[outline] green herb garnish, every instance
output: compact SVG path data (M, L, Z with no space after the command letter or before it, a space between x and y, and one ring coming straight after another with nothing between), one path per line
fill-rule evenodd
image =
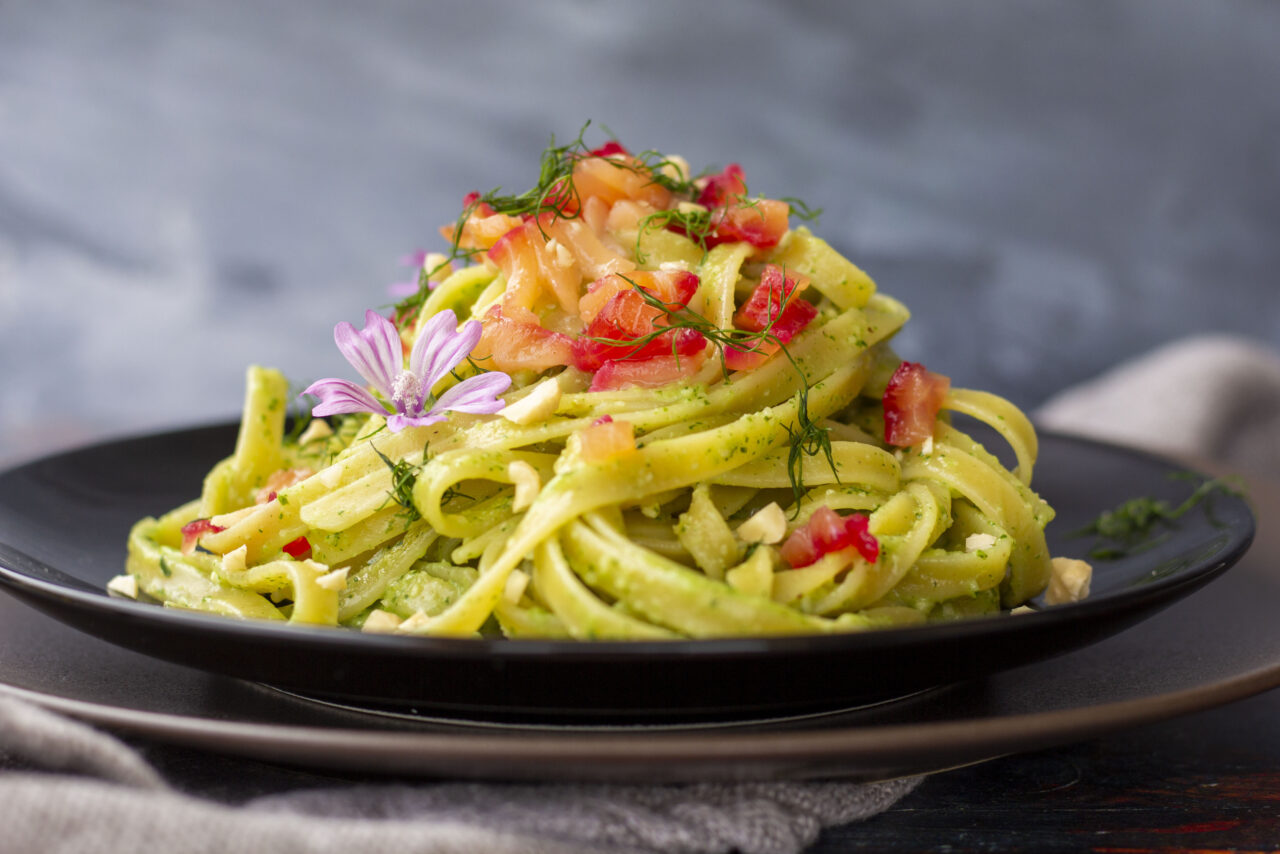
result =
M1235 479L1214 478L1202 480L1188 497L1176 506L1171 506L1167 500L1148 497L1139 497L1127 500L1111 510L1104 511L1090 524L1075 532L1074 536L1095 536L1100 540L1089 553L1090 557L1097 560L1118 559L1150 548L1157 544L1166 536L1157 530L1162 526L1168 526L1202 503L1219 493L1239 497L1244 494ZM1170 478L1188 480L1200 479L1199 475L1191 473L1176 473Z
M574 139L564 145L556 145L554 134L548 146L541 154L538 180L530 190L516 194L505 194L499 186L470 199L454 222L449 251L437 266L419 271L418 292L395 304L397 317L409 317L427 299L429 280L455 260L471 261L481 250L461 246L465 225L480 205L488 205L495 213L518 217L532 215L542 228L542 215L549 215L554 219L573 219L579 216L581 200L573 180L573 169L578 160L592 155L584 137L592 123L588 120ZM654 184L665 188L683 201L692 201L700 191L697 181L709 173L687 174L684 165L655 150L645 150L622 158L606 158L606 162L617 168L645 176ZM705 240L712 227L710 212L680 211L673 209L652 214L641 221L640 235L651 229L677 226L705 248ZM816 219L822 209L812 209L800 199L783 197L797 217L803 220ZM750 205L744 194L739 201Z
M693 204L682 209L678 207L654 212L640 219L634 253L637 264L645 264L648 258L643 252L641 243L645 234L651 231L659 231L674 228L682 232L699 246L705 253L708 249L707 240L713 228L713 219L711 210Z
M758 331L719 328L715 323L684 305L674 308L624 275L618 274L631 285L647 303L663 313L666 323L635 339L613 339L590 336L590 340L610 346L632 348L633 354L660 336L672 330L691 329L698 332L716 348L724 378L729 379L729 373L725 352L726 348L751 352L765 344L777 345L779 352L785 356L801 380L796 426L787 426L789 439L788 475L795 501L794 506L797 514L800 501L806 491L803 478L803 457L825 455L833 475L839 480L828 429L819 425L811 418L808 407L808 396L811 386L805 373L783 342L771 330L797 291L784 289L776 313L771 310L769 319L764 328ZM675 337L672 335L672 355L678 360Z
M418 475L422 469L422 464L413 464L406 460L394 461L381 452L370 441L370 446L392 472L392 489L388 492L389 500L405 509L411 522L419 519L420 515L413 502L413 489ZM424 445L423 460L427 458L427 450Z

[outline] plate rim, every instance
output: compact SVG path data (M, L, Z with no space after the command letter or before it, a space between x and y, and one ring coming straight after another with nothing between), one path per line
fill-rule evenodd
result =
M1073 622L1113 610L1130 610L1142 599L1171 593L1181 586L1203 584L1239 561L1251 546L1257 532L1257 515L1247 501L1241 501L1248 525L1228 529L1235 538L1218 559L1144 584L1018 616L1016 623L1004 613L987 617L863 632L635 641L428 637L388 635L322 627L235 620L216 615L159 606L116 597L57 567L50 568L87 586L84 590L40 579L2 562L5 549L37 563L43 563L0 540L0 587L7 586L51 600L63 601L139 619L188 628L206 628L213 637L263 633L275 643L322 643L405 657L424 652L491 659L495 656L516 661L552 654L577 661L619 657L651 660L655 655L689 657L757 656L765 644L771 654L845 648L851 643L868 648L924 645L976 635L1017 635L1028 618L1041 624ZM239 422L230 420L111 438L62 450L0 470L0 483L24 470L75 454L104 451L119 445L214 430L233 431ZM1205 477L1191 465L1146 449L1048 429L1036 429L1041 440L1077 445L1139 459L1145 464L1182 469Z
M1208 681L1186 688L1107 702L1003 715L978 715L925 722L828 724L812 730L694 730L656 731L640 726L633 730L592 732L512 727L510 732L468 731L463 724L444 733L393 727L302 726L279 722L205 717L201 708L185 714L140 709L0 683L0 696L13 697L114 731L228 754L323 769L493 779L619 779L620 774L643 779L767 778L832 777L867 780L942 770L1021 750L1044 748L1227 703L1280 686L1280 661L1247 667L1225 679ZM1165 468L1204 469L1145 450L1044 430L1045 435L1147 458ZM159 608L111 599L96 590L84 594L100 601L166 613ZM1246 502L1251 529L1240 551L1246 551L1258 528L1258 508ZM523 763L515 775L502 770L501 762L514 758ZM41 613L61 631L74 632L71 625ZM234 622L206 614L182 614L219 623ZM672 770L668 775L655 770L655 756ZM1174 583L1195 583L1177 574ZM14 607L31 607L15 596ZM1058 608L1059 614L1088 604ZM473 645L471 639L444 639ZM329 630L313 629L324 634L342 636ZM330 747L340 741L337 756Z
M563 779L555 767L531 773L527 763L547 761L576 768L599 765L613 771L628 764L643 768L661 765L676 773L724 762L732 769L777 762L829 770L837 761L863 766L864 772L836 774L837 778L875 780L945 770L1028 749L1044 749L1227 704L1280 687L1280 661L1216 682L1174 691L1085 706L999 716L971 717L901 724L849 725L799 731L652 731L640 726L633 731L590 732L544 730L417 732L411 730L308 726L222 719L135 709L73 698L0 683L0 697L9 697L122 734L150 737L167 743L319 768L396 774L415 771L430 775L435 767L447 766L460 777L495 779L492 768L503 763L522 763L523 773L512 774L511 779ZM470 768L451 765L457 762L484 763Z

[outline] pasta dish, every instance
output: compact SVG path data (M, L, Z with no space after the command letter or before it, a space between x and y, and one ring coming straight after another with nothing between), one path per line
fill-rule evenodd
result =
M579 139L544 151L538 183L525 194L472 193L456 221L442 228L445 250L411 257L417 276L391 312L368 311L362 328L339 322L334 341L364 382L328 378L309 385L303 414L285 416L293 395L279 371L252 366L235 450L208 473L198 498L132 529L125 572L109 585L115 592L222 615L422 635L623 640L845 632L999 613L1023 604L1054 582L1068 600L1087 590L1088 567L1050 559L1043 532L1054 512L1031 488L1038 440L1022 411L994 394L952 387L946 376L897 356L890 345L909 313L858 267L801 224L810 212L800 201L751 195L739 165L695 176L680 157L631 152L614 140L592 149ZM953 422L956 414L990 426L1011 448L1012 470Z

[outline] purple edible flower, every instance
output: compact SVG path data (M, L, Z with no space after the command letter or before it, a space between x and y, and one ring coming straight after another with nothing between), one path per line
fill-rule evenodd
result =
M437 313L426 323L411 352L408 369L404 365L401 337L391 321L372 310L366 310L364 330L358 331L345 320L335 325L334 336L338 348L356 370L391 406L386 406L365 388L343 379L327 378L313 383L302 393L319 397L321 402L311 410L314 416L359 412L387 415L387 427L395 433L406 427L426 425L445 420L447 410L491 415L504 407L504 402L496 397L510 387L511 379L506 373L491 371L464 380L434 399L429 390L473 350L482 334L481 323L471 319L458 330L456 316L451 309Z
M418 249L400 258L401 265L418 269L420 275L423 272L430 254L423 249ZM388 292L392 297L403 298L416 294L419 289L419 281L397 282L388 286ZM440 282L432 280L427 283L428 290L434 290Z
M393 297L402 298L414 295L419 291L419 286L417 282L399 282L388 285L388 294ZM429 289L430 285L435 283L429 283Z

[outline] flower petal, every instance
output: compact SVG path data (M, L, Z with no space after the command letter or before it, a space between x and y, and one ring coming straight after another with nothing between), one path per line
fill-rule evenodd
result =
M447 374L475 348L483 332L483 328L479 321L469 320L453 335L451 339L436 350L427 369L429 380L427 385L433 385Z
M330 378L317 381L306 388L301 394L319 397L322 401L313 408L312 415L321 416L344 413L367 412L385 415L386 409L365 389L347 380Z
M422 382L424 388L429 389L440 377L430 375L431 368L440 349L447 346L456 337L457 319L455 314L450 308L433 315L423 327L410 353L409 368Z
M407 282L396 282L388 285L387 289L389 296L400 298L411 296L417 293L420 289L417 282Z
M408 426L424 426L446 420L446 415L428 413L421 416L411 416L398 413L387 416L387 427L392 432L398 432Z
M372 310L366 310L366 321L364 329L358 332L351 324L344 321L337 324L334 331L335 342L344 356L363 378L386 396L390 398L393 380L403 368L403 352L400 337L394 325L386 318Z
M447 410L483 414L496 413L505 406L505 402L495 396L510 388L511 379L506 373L491 371L467 379L443 393L432 408L433 413Z

